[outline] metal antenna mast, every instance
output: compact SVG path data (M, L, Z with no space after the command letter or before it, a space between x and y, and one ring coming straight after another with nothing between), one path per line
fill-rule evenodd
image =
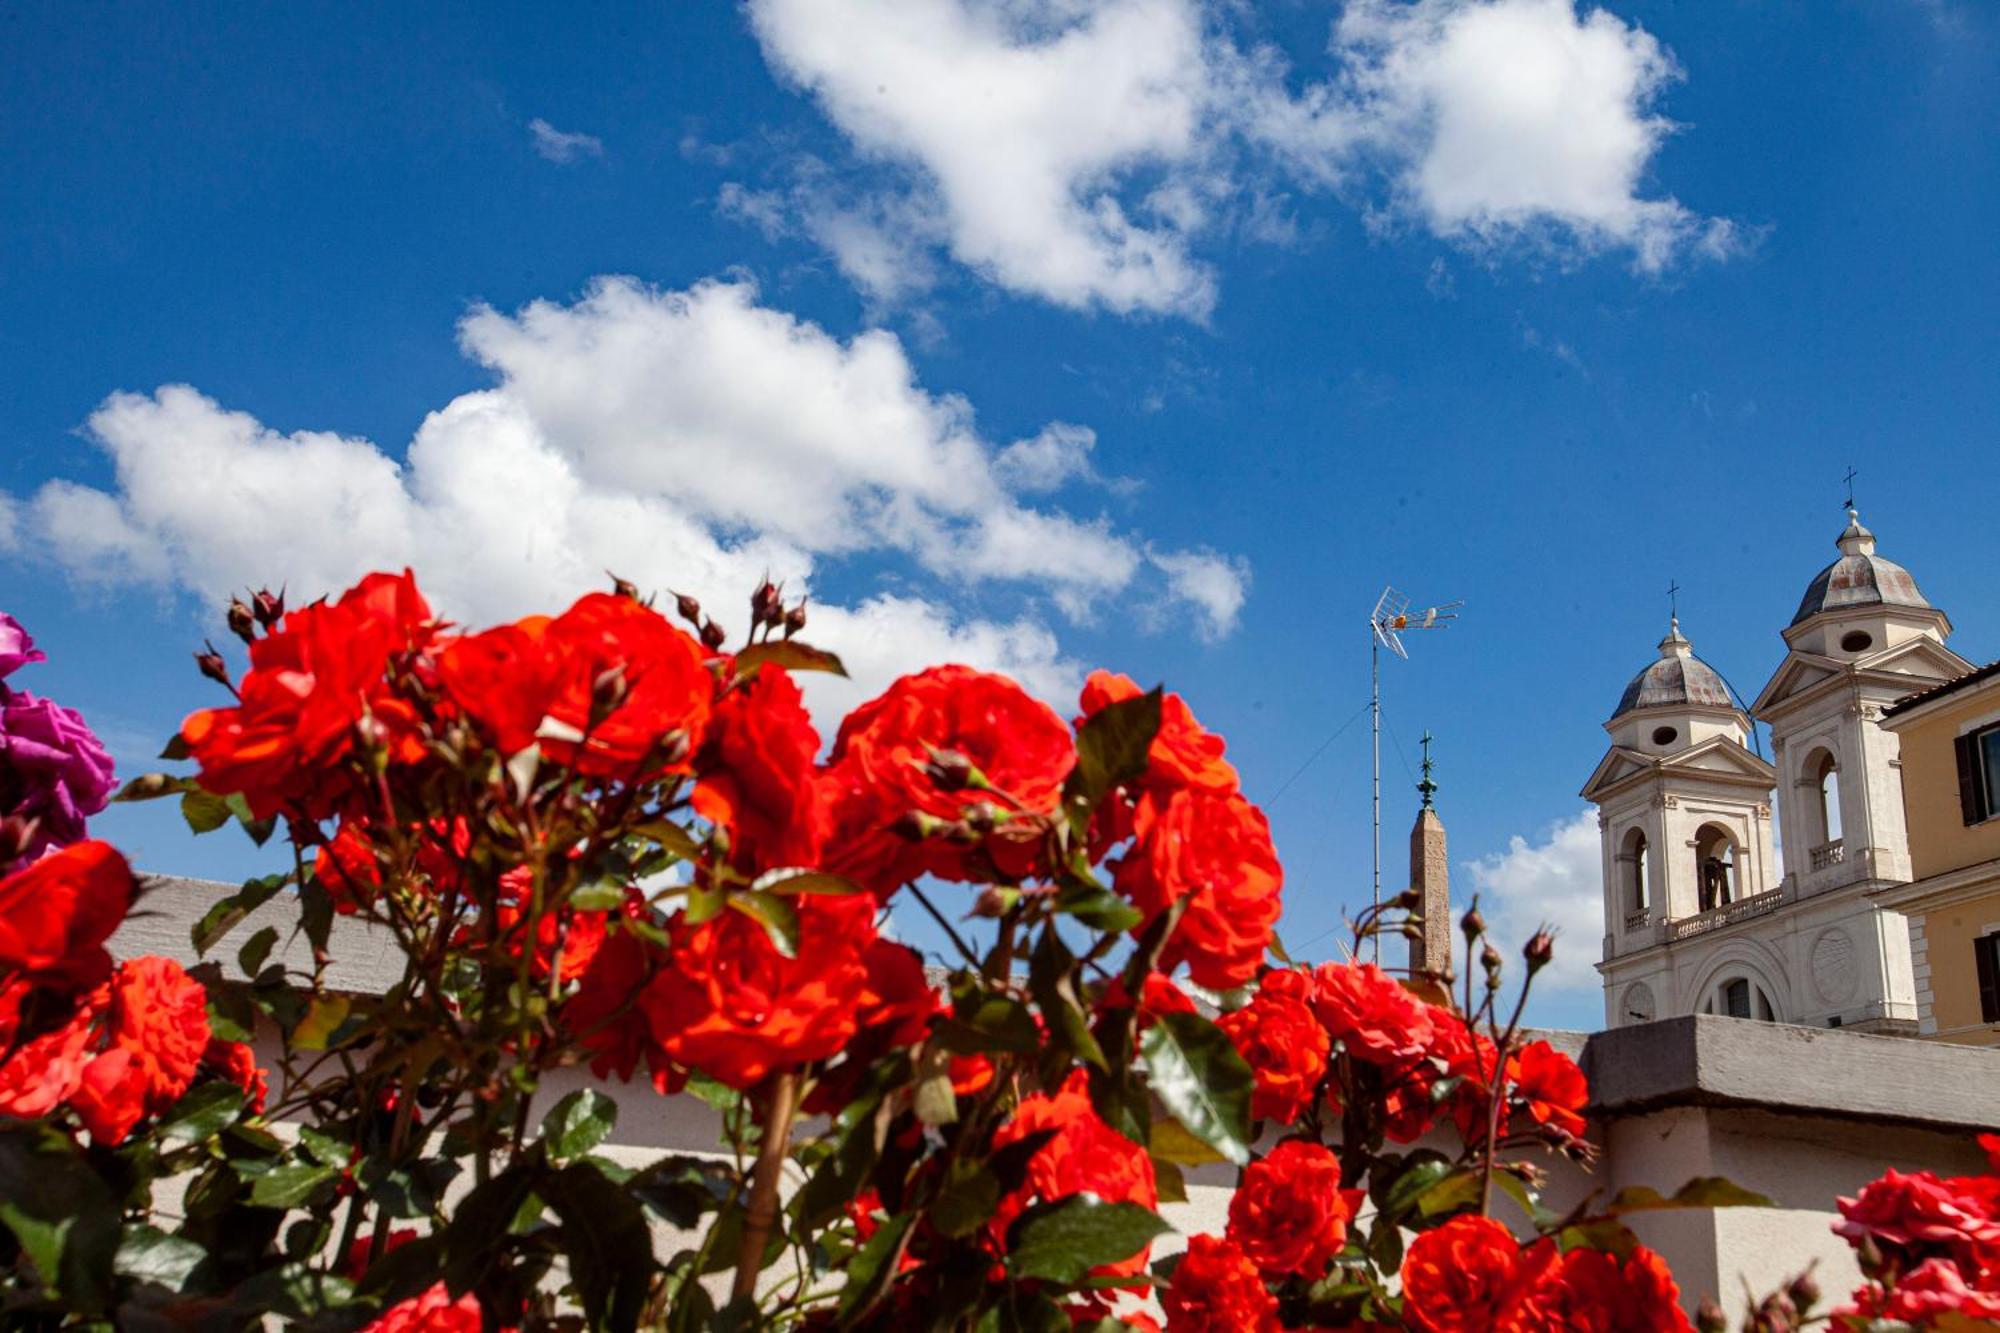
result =
M1443 629L1465 603L1458 601L1433 606L1413 614L1409 610L1409 599L1391 586L1384 589L1370 617L1371 635L1372 808L1373 838L1372 902L1378 910L1381 903L1381 845L1380 742L1381 726L1379 652L1385 646L1407 661L1408 655L1399 635L1406 630ZM1380 963L1380 934L1374 936L1374 959Z

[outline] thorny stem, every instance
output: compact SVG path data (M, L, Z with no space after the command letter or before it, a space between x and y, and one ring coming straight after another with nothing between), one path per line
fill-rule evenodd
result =
M942 928L971 967L976 970L981 968L982 962L953 926L930 901L914 883L906 888Z
M732 1299L754 1298L758 1277L767 1243L778 1218L780 1179L789 1150L791 1124L798 1100L798 1076L795 1070L784 1070L772 1076L766 1106L766 1119L753 1174L732 1290Z

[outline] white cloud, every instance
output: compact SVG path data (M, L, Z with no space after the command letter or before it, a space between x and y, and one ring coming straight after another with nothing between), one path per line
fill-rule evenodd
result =
M1509 840L1507 850L1464 863L1488 924L1511 962L1539 926L1550 925L1557 931L1553 962L1536 978L1534 992L1542 1005L1564 998L1579 999L1599 993L1602 981L1594 966L1600 959L1604 931L1601 854L1596 812L1587 810L1549 825L1534 843L1517 834ZM1518 979L1517 964L1510 971Z
M1218 639L1232 630L1249 591L1250 567L1244 558L1205 550L1176 552L1150 551L1147 559L1166 575L1169 591L1173 598L1193 608L1199 616L1198 635L1206 640Z
M846 341L759 302L748 282L709 282L671 292L607 278L572 305L537 302L511 315L479 307L459 327L464 350L496 375L497 387L461 395L425 418L401 461L371 441L312 431L281 433L184 385L110 396L89 419L89 434L113 461L117 484L106 492L56 480L22 502L0 493L0 514L17 512L11 544L45 552L81 580L187 588L213 599L251 583L288 584L296 601L345 586L368 568L414 566L441 609L475 624L560 605L614 571L644 587L692 591L735 633L746 592L768 573L795 595L810 593L821 560L862 555L901 560L932 591L875 597L850 607L812 603L811 635L849 660L858 685L822 687L819 698L845 703L900 671L948 657L1008 670L1059 698L1079 673L1031 610L997 623L952 609L995 583L1085 618L1107 597L1149 577L1215 620L1214 593L1148 569L1146 547L1108 522L1025 505L1019 494L1070 480L1090 432L1060 423L1003 450L982 438L965 399L924 390L895 336L877 330ZM1048 440L1066 440L1070 460L1023 465Z
M782 207L792 230L828 248L858 287L890 302L935 280L925 258L938 248L1000 286L1065 306L1205 318L1216 300L1215 274L1196 247L1226 229L1243 238L1296 244L1276 181L1342 193L1378 219L1410 218L1448 240L1485 251L1521 247L1576 256L1623 248L1648 272L1694 254L1722 257L1742 245L1739 229L1645 192L1645 172L1673 127L1653 106L1681 72L1655 36L1599 8L1579 13L1573 0L1350 0L1333 29L1330 76L1295 93L1288 64L1269 47L1239 48L1229 30L1239 11L1224 0L748 0L749 18L773 68L812 96L864 159L886 165L893 182L866 199L843 196L815 162L786 191L740 192L737 211L772 232L771 208Z
M604 150L603 142L597 137L586 133L561 131L544 119L538 117L529 122L531 142L536 152L546 160L559 164L570 164L587 157L602 157Z

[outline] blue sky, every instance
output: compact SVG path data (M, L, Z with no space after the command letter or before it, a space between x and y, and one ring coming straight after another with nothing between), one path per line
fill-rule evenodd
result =
M692 585L730 609L765 566L812 590L818 635L874 681L939 654L1010 667L1056 696L1097 663L1178 688L1229 741L1252 797L1267 801L1289 877L1284 938L1318 956L1369 880L1366 612L1383 584L1468 603L1462 622L1385 669L1386 878L1401 878L1417 734L1434 731L1459 889L1481 872L1511 929L1556 918L1577 968L1536 1007L1543 1022L1594 1024L1595 832L1572 824L1610 705L1663 631L1670 578L1696 649L1754 697L1803 586L1830 557L1849 465L1866 521L1959 625L1954 647L1976 661L2000 655L1990 539L2000 393L1996 16L1950 0L1625 0L1601 11L1553 0L1237 4L1191 0L757 0L591 9L249 7L196 20L178 6L10 6L0 26L0 589L53 658L16 681L84 709L131 773L207 690L189 664L227 587L290 579L296 593L404 559L462 616L485 620L557 601L609 563L650 585ZM191 841L164 812L120 810L97 825L153 869L237 876L269 859L218 836ZM820 694L823 728L851 696Z

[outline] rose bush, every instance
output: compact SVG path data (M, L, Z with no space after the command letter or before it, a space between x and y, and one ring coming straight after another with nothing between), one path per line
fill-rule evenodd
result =
M268 593L229 609L249 662L240 680L211 648L198 661L234 698L190 715L166 752L196 771L133 779L125 799L177 798L196 833L234 823L261 846L282 835L291 865L221 897L193 930L198 951L236 947L189 972L162 958L113 962L104 944L140 894L122 858L50 811L52 783L87 814L96 770L73 729L68 766L24 762L0 791L32 813L13 822L0 889L0 1308L14 1325L236 1329L272 1319L315 1329L794 1329L1143 1330L1689 1328L1674 1279L1622 1220L1639 1209L1757 1202L1717 1180L1547 1211L1539 1189L1550 1160L1590 1161L1584 1076L1564 1052L1521 1031L1520 1008L1550 943L1530 940L1507 1007L1501 958L1469 911L1458 977L1402 978L1359 958L1370 939L1416 928L1407 896L1360 916L1345 961L1295 965L1276 942L1284 879L1268 827L1216 737L1181 698L1102 672L1089 677L1071 722L1003 677L952 665L911 674L847 715L824 752L796 677L840 664L798 638L806 611L763 585L737 644L689 597L663 613L625 584L556 613L473 631L441 621L408 573L372 575L339 597L290 610ZM1842 1206L1871 1278L1841 1320L1971 1318L1996 1300L1994 1184L1893 1175ZM698 1096L720 1113L721 1151L629 1166L600 1153L620 1104L595 1089L537 1101L553 1075L575 1065L636 1086L632 1097ZM1236 1170L1224 1233L1159 1246L1190 1167ZM403 962L382 994L349 994L328 980L339 949L364 936ZM883 933L891 910L927 913L954 952L940 967ZM1750 1309L1753 1327L1796 1328L1817 1298L1807 1281ZM36 658L24 634L0 617L0 673Z

